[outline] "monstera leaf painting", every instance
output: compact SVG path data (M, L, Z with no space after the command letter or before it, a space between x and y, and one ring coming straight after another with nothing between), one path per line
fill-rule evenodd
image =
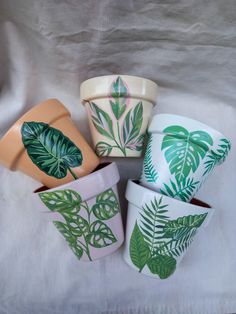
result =
M131 235L129 249L131 260L141 273L144 267L148 267L151 273L158 275L162 279L168 278L176 269L177 260L176 259L185 252L191 243L198 229L202 224L208 214L203 214L182 216L174 220L171 220L168 215L168 204L162 204L162 196L160 199L154 198L149 204L145 204L140 212L140 217L136 220L134 228Z
M39 195L41 200L50 211L57 212L64 218L65 222L58 221L54 221L54 224L59 231L63 236L72 250L79 259L85 254L86 254L89 260L92 260L90 249L92 247L98 249L104 248L118 242L112 230L105 222L106 221L111 219L119 213L119 203L115 193L111 188L97 195L96 201L92 206L88 206L87 202L82 200L81 195L76 191L69 189L64 190L57 190L49 192L41 192Z
M59 130L49 126L48 124L41 122L24 122L21 129L22 139L23 142L28 154L32 161L37 167L48 175L54 177L58 179L63 179L67 174L68 170L74 178L77 179L76 175L71 168L77 167L81 165L83 160L82 154L79 148L66 136Z
M207 153L210 145L213 145L213 141L211 137L207 132L203 131L198 131L190 132L182 126L174 125L175 126L170 126L164 129L163 133L166 134L163 139L162 145L161 149L165 151L165 157L167 162L168 162L171 174L174 174L177 181L180 182L187 178L191 171L194 173L199 166L201 159L203 159Z

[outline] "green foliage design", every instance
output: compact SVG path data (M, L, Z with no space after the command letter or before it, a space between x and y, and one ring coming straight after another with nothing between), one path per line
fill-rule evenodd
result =
M22 139L24 145L27 151L28 155L32 161L40 170L44 172L48 175L59 179L64 178L67 174L68 170L74 178L77 179L77 177L71 168L77 167L81 165L83 160L82 154L79 148L66 136L59 130L49 126L48 124L41 122L24 122L21 129Z
M85 254L88 256L89 260L93 260L90 254L90 246L97 248L104 248L118 241L110 228L103 222L114 217L119 211L119 203L115 193L110 188L97 196L95 204L90 209L86 201L83 202L79 193L71 189L57 190L49 192L43 192L39 193L40 199L50 211L57 212L63 216L65 222L58 221L54 221L54 224L63 236L75 254L80 259Z
M144 205L140 214L140 218L136 222L131 236L129 248L130 256L133 263L138 269L140 273L146 265L149 268L150 272L157 275L162 279L168 278L176 269L176 259L188 248L192 241L195 234L206 218L207 214L191 215L180 217L174 220L170 220L168 216L168 205L162 203L162 197L159 200L155 198L148 204Z
M169 196L173 198L177 198L185 202L186 202L190 201L194 192L196 192L199 184L199 181L194 181L194 179L192 178L187 178L180 182L177 181L176 183L172 180L170 178L170 183L168 186L165 182L163 185L164 185L164 189L160 189L161 193L167 196Z
M143 173L147 182L156 182L158 178L158 174L152 161L152 144L153 138L151 133L149 136L149 137L147 146L144 159L143 168Z
M220 142L221 142L218 147L216 151L211 150L207 155L206 158L207 158L205 162L204 163L205 167L205 171L203 175L205 175L211 172L215 166L216 165L221 163L224 162L231 148L231 144L228 140L224 139L221 139Z
M90 103L92 122L97 131L104 137L104 140L97 143L95 149L98 156L109 156L114 148L119 149L125 157L128 150L132 150L141 151L143 147L144 134L141 130L143 122L143 106L142 102L137 103L132 109L128 109L129 94L125 82L118 76L112 85L110 94L111 94L110 106L116 120L116 124L113 124L111 117L97 105L93 102ZM109 143L105 142L106 137L109 141ZM124 119L119 119L124 117Z
M202 131L198 131L190 132L182 126L174 125L175 126L170 126L164 129L165 136L164 136L161 149L165 151L165 157L167 162L168 162L171 174L174 174L177 181L181 182L187 178L191 171L194 173L197 169L200 163L201 159L203 159L207 153L209 149L209 145L213 145L213 141L210 135L206 132Z

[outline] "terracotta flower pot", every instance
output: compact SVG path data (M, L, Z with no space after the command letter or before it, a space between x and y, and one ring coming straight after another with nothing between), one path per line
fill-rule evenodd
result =
M198 121L181 116L168 114L155 115L148 130L149 138L143 164L143 169L141 179L141 184L165 195L187 202L191 200L207 177L213 170L215 166L223 162L226 158L231 147L228 139L219 132L204 124Z
M95 149L98 156L129 157L140 157L142 153L144 137L151 112L157 97L157 85L153 82L147 79L133 76L121 75L112 75L108 76L96 77L83 82L80 89L81 99L87 110L89 122Z
M47 220L52 221L67 243L79 260L86 261L90 261L101 258L114 252L120 247L124 240L123 227L121 217L118 193L117 190L117 183L120 179L117 167L115 163L108 163L106 164L101 164L99 169L92 173L78 180L66 184L56 188L44 191L35 194L37 207L44 215Z
M35 179L41 182L48 187L54 187L71 181L88 174L94 170L99 163L99 159L76 128L71 119L70 114L66 108L57 99L51 99L41 103L34 107L20 118L7 132L0 141L0 162L9 169L14 171L17 170L21 171Z
M131 267L143 274L156 278L165 279L172 275L191 244L196 234L208 224L214 211L210 206L201 202L196 200L191 204L180 201L160 194L150 190L140 185L134 181L129 181L127 186L126 197L129 202L124 253L124 259Z

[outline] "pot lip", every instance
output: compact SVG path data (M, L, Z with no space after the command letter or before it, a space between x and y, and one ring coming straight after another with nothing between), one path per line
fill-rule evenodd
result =
M200 209L204 209L212 213L216 210L206 203L196 199L192 199L191 203L184 202L177 199L172 198L157 192L150 189L141 185L138 180L134 180L130 179L128 183L125 196L128 201L140 209L141 209L143 204L142 204L141 200L144 193L146 193L154 197L161 197L165 200L170 204L177 203L175 204L181 205L181 208L186 209L192 209L197 207ZM134 198L132 194L135 192L135 196ZM197 204L199 203L200 205Z
M35 121L37 121L37 117L41 111L41 117L44 110L44 106L46 109L50 108L51 114L45 115L43 117L43 122L50 124L59 119L65 116L71 116L69 111L67 109L59 100L55 98L51 98L43 101L30 108L29 110L17 119L3 135L0 139L0 151L3 150L6 152L3 159L5 164L9 169L14 170L14 166L17 156L21 155L25 149L21 139L21 135L19 129L22 123L32 120L31 116L34 115L35 117ZM5 156L10 148L12 151L10 158L8 155L7 161ZM14 135L14 141L12 141L13 133ZM52 111L53 113L53 119L52 116Z
M190 124L197 124L197 127L204 131L208 131L209 132L215 136L217 140L223 138L229 141L223 134L211 127L206 124L202 123L201 121L190 118L185 116L173 114L164 113L162 114L155 114L153 117L148 129L148 133L157 134L155 133L162 134L169 134L167 133L163 133L162 129L161 131L159 125L163 123L166 123L165 119L172 119L172 118L176 119L176 125L179 125L184 127L184 125L186 122Z
M138 80L136 84L129 82L129 93L132 98L137 99L145 100L151 102L154 106L156 103L156 99L158 94L158 90L159 86L153 81L149 79L143 77L131 75L121 74L113 74L111 75L106 75L93 77L86 80L81 83L80 88L80 95L81 101L83 105L95 99L103 98L109 96L109 90L112 83L117 77L122 77L127 81L134 80ZM139 84L138 88L135 87Z
M40 196L40 193L45 192L53 192L53 191L69 189L72 190L79 191L85 184L90 187L89 191L87 190L86 196L79 192L81 195L82 201L86 201L92 198L106 190L117 184L120 179L120 176L118 170L117 164L114 162L104 162L99 165L95 170L95 171L85 176L78 179L62 185L49 189L43 186L33 192L36 196ZM94 184L94 182L101 183L101 179L103 182L103 184Z

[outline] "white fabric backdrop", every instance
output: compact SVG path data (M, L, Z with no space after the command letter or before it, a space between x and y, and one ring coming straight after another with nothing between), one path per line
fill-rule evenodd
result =
M90 264L78 262L71 251L62 242L60 236L51 224L45 224L35 209L30 194L39 184L31 179L18 173L12 173L1 167L0 174L0 313L20 314L61 313L126 313L189 313L236 313L236 247L235 243L236 199L235 187L236 183L236 95L235 91L236 81L236 2L225 0L160 0L156 1L132 0L111 1L73 0L1 0L0 7L1 28L0 33L0 127L2 133L23 113L39 101L55 96L69 108L79 129L90 141L90 136L84 108L79 104L79 86L82 81L93 76L116 73L131 74L147 77L159 83L161 90L155 111L181 114L198 119L218 129L231 139L233 146L228 161L217 170L202 188L199 197L215 206L217 210L209 226L198 238L174 276L165 281L155 280L136 273L123 262L120 251L109 257ZM139 176L142 160L117 159L121 175L120 191L122 202L122 210L125 217L126 205L123 195L127 178Z

